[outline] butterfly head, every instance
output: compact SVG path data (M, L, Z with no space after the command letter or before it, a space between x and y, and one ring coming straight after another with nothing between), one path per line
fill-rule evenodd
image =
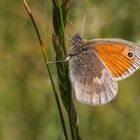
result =
M69 57L77 56L81 54L87 50L88 48L85 44L85 42L79 34L74 34L71 38L72 42L72 46L69 51L68 54Z
M74 46L79 46L82 42L82 38L79 34L75 34L71 37L72 43Z

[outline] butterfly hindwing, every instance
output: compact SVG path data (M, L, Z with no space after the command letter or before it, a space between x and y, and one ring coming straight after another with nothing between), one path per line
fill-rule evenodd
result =
M80 54L82 55L73 56L69 61L70 78L71 80L75 91L76 97L78 100L84 103L94 105L104 104L108 102L116 96L118 88L117 84L108 69L96 54L95 51L91 50L90 50Z

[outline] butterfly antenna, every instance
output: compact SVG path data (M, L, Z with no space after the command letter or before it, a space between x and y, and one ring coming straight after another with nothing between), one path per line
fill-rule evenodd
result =
M85 25L86 15L84 13L84 16L82 24L81 37L83 36L84 29Z
M71 42L76 45L80 45L79 44L72 40L70 36L69 38L67 34L65 34L65 38ZM70 24L74 30L74 31L78 32L77 31L72 22L68 19L67 18L67 22L70 23ZM76 34L75 32L74 34Z
M73 42L70 37L69 38L67 34L65 34L65 38L71 42Z
M65 34L65 38L69 40L71 42L76 45L80 45L74 41L69 37Z
M70 24L74 31L75 32L77 32L77 30L73 24L72 21L71 22L68 18L67 22ZM75 34L76 33L74 33L74 34Z

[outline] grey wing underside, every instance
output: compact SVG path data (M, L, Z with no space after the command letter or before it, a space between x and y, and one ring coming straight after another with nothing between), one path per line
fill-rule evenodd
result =
M93 53L93 54L80 58L74 58L69 61L70 74L70 78L72 82L77 100L78 100L84 103L92 105L99 105L104 104L108 102L114 98L117 94L118 88L117 83L113 78L113 77L106 66L100 59L97 55Z

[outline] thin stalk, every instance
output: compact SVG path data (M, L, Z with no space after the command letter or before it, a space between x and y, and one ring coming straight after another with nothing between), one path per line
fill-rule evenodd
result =
M63 16L61 6L60 0L58 0L58 6L60 14L60 18L62 30L62 37L63 35L62 42L64 44L62 44L65 56L66 58L67 54L67 53L65 45L65 35L64 37L65 33L65 32L63 20Z
M72 101L72 94L71 85L69 79L68 68L68 64L66 63L56 63L58 78L60 94L61 94L62 101L67 112L69 123L72 140L81 140L78 129L77 114L74 105ZM69 7L70 0L52 0L53 4L53 22L54 32L52 37L53 37L54 48L56 53L56 60L58 61L66 59L66 54L65 37L65 27L67 19L67 15Z
M67 56L67 54L65 44L65 32L63 20L63 16L61 7L61 3L60 0L58 0L58 8L60 15L60 22L62 29L61 27L62 31L62 36L64 36L60 39L62 39L62 45L65 57ZM71 106L72 100L72 94L70 94L69 97L69 104L68 115L70 127L72 138L72 139L76 139L76 136L75 135L73 126L72 121L72 106L71 108L72 104Z
M54 81L52 77L48 63L48 61L46 53L42 39L38 29L35 21L31 11L26 1L27 0L23 0L24 6L26 10L26 11L28 14L31 20L36 32L37 36L40 46L42 54L44 58L45 62L48 72L52 86L54 93L55 98L57 105L61 121L64 134L66 140L68 140L68 136L65 124L65 122L62 111L60 103L57 92L55 86Z

